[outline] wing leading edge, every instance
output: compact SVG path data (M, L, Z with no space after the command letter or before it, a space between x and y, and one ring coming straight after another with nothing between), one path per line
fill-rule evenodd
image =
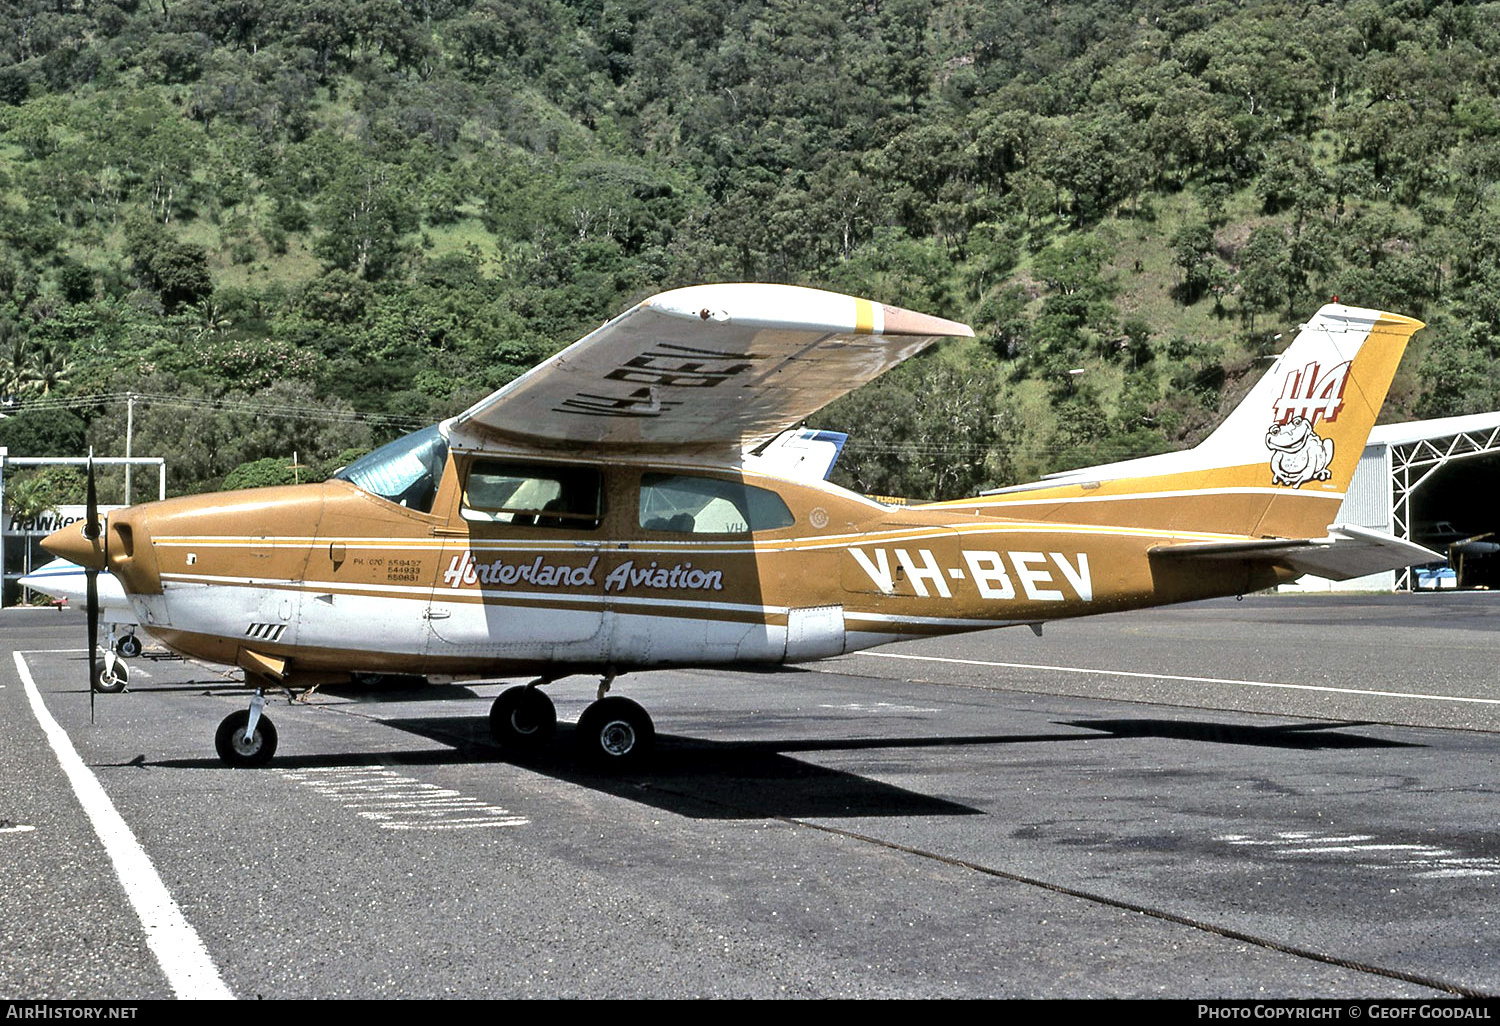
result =
M459 446L479 446L494 439L547 448L574 447L653 451L731 451L759 444L944 337L973 336L972 329L960 323L844 295L795 286L759 284L699 285L656 295L630 309L444 424L447 435Z

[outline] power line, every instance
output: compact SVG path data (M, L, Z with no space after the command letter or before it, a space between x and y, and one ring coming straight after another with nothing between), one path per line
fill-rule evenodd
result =
M430 421L408 416L315 406L287 404L271 404L232 398L211 399L145 393L119 392L80 396L53 396L0 403L0 413L13 415L28 412L62 409L77 409L128 403L132 396L138 405L149 404L182 409L210 409L255 416L339 423L359 423L413 430L426 426ZM958 442L882 442L877 440L850 438L847 444L850 455L904 455L912 457L982 458L998 448L1014 458L1052 456L1068 453L1080 455L1101 449L1100 445L1059 446L1036 442L1012 446Z
M341 423L361 422L374 425L413 429L425 426L427 420L401 415L336 409L325 406L262 403L249 400L228 398L214 399L144 393L120 392L80 396L53 396L17 401L10 401L0 404L0 413L10 414L65 409L82 409L114 404L126 404L133 398L137 404L149 404L186 409L210 409L257 416Z

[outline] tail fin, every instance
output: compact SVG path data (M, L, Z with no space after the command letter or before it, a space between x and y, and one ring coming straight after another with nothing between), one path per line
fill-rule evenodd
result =
M1046 521L1152 527L1174 532L1186 531L1283 538L1320 538L1336 515L1410 337L1424 324L1396 314L1331 304L1318 311L1248 395L1210 436L1193 449L1053 475L1039 483L989 493L977 504L986 513Z

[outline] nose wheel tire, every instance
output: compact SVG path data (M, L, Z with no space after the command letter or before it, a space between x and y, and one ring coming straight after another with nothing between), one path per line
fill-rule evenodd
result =
M127 665L115 659L112 665L99 665L93 679L93 690L98 693L113 694L124 691L128 683L129 677L129 671Z
M653 746L655 737L654 725L646 710L632 700L611 695L589 705L580 718L575 732L581 757L596 769L615 771L640 766Z
M230 767L258 767L266 765L273 756L277 746L277 735L274 725L268 717L261 715L254 732L248 740L244 736L249 717L248 710L241 710L227 716L221 723L216 734L216 749L222 761Z
M557 720L556 709L551 699L537 688L517 685L499 694L492 706L489 719L491 735L497 744L511 752L528 752L536 750L548 741L554 734Z

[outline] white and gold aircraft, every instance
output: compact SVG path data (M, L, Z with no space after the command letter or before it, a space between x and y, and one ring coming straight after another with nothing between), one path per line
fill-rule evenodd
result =
M110 512L101 532L70 526L45 540L51 553L117 577L147 631L181 654L242 668L254 700L221 724L216 745L226 763L255 766L271 758L277 735L262 709L266 688L295 692L370 671L439 677L537 675L496 698L489 719L501 746L523 751L553 734L557 713L540 687L575 673L603 678L575 733L594 763L623 766L641 757L654 737L650 716L634 701L605 694L618 674L652 668L808 662L904 639L1044 621L1253 591L1312 572L1337 579L1434 559L1428 550L1358 527L1330 526L1408 339L1420 321L1336 304L1321 309L1223 425L1194 449L1080 471L962 501L892 507L824 481L827 459L807 459L806 433L790 431L811 413L943 337L972 335L968 326L872 302L799 287L739 284L690 287L651 297L457 416L374 451L324 483L178 498Z

